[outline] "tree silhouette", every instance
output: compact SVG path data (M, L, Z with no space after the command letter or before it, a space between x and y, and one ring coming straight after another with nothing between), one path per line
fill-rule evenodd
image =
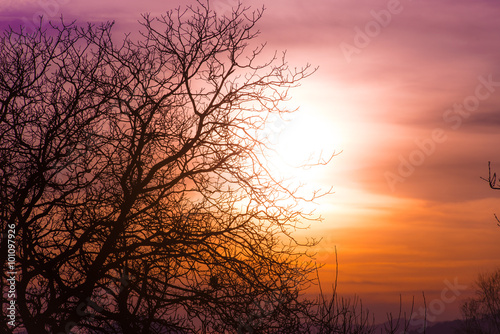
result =
M475 282L476 288L476 296L465 301L461 308L462 314L464 319L464 323L461 329L464 333L482 333L487 334L500 332L500 268L490 274L480 274ZM488 182L491 189L499 190L498 179L496 172L492 172L491 163L489 160L488 165L488 178L480 177L484 180ZM494 214L498 226L500 226L500 221L497 215Z
M464 319L464 323L462 327L462 332L467 333L476 333L489 334L498 333L500 330L500 269L498 269L492 273L479 275L476 281L476 296L466 301L462 306L462 312Z
M120 333L256 332L299 331L310 325L311 302L299 301L299 295L312 281L310 274L316 269L308 254L290 233L311 215L301 210L300 202L322 196L316 192L305 200L268 172L265 159L270 152L265 138L260 136L269 115L289 111L281 104L288 99L288 90L314 71L309 67L290 69L284 57L275 55L263 62L263 46L250 46L258 34L254 26L263 13L238 6L227 16L219 16L201 1L196 7L174 10L160 17L142 16L140 38L125 37L120 43L112 34L112 23L82 27L62 22L31 32L8 29L0 40L0 185L2 233L15 226L16 240L16 328L32 333ZM2 238L0 253L2 268L6 268L8 245ZM2 317L7 317L5 293L2 297ZM8 274L3 270L2 290L6 290ZM2 322L2 333L14 328Z
M488 174L488 178L484 178L482 177L480 178L488 182L491 189L498 190L500 190L500 186L497 183L499 179L497 177L496 172L494 172L492 173L491 167L491 163L489 160L488 165L488 169L489 173ZM496 214L494 214L495 218L497 222L498 226L500 226L500 220Z

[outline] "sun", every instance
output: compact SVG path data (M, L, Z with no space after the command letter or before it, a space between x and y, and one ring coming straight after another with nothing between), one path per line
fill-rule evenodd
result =
M289 180L293 179L301 183L318 182L326 176L322 174L323 168L314 165L323 164L329 161L332 156L341 151L341 134L339 130L329 118L317 111L301 109L293 114L288 114L279 120L274 120L274 132L271 138L271 146L272 152L269 157L268 165L272 173L278 177Z

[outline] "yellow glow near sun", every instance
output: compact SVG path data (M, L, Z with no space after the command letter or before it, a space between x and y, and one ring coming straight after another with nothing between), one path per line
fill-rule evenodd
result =
M332 122L318 112L314 112L301 109L294 114L289 115L288 120L283 121L279 121L279 126L275 126L278 133L274 134L276 141L272 147L275 153L269 160L269 165L273 175L277 175L278 177L291 180L295 179L299 182L318 182L325 177L320 173L326 169L319 166L304 167L304 165L314 165L315 163L328 160L332 154L337 153L341 151L341 134Z

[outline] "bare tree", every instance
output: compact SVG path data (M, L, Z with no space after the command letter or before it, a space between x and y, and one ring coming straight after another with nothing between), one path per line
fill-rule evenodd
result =
M488 182L491 189L498 190L500 189L500 187L497 183L499 179L497 177L496 172L492 172L491 167L491 162L488 162L488 178L484 178L482 177L480 178ZM496 214L494 215L497 222L498 226L500 226L500 221Z
M464 320L462 328L462 332L467 333L482 333L487 334L500 332L500 268L491 274L483 274L479 275L476 284L476 297L470 299L463 303L461 310ZM500 189L497 183L498 179L496 173L491 170L491 162L488 162L488 178L480 177L489 183L490 188L496 190ZM500 227L500 221L495 213L495 219Z
M479 276L476 282L477 289L476 292L476 297L470 299L463 304L462 308L462 312L464 319L464 326L463 331L466 333L483 333L485 334L500 333L500 268L493 273L480 275Z
M198 6L172 11L160 17L142 16L140 38L125 37L119 44L112 34L112 23L82 27L61 22L31 33L9 29L0 39L0 161L1 228L5 233L14 225L16 237L16 327L30 333L100 333L275 332L279 329L299 330L307 325L308 301L299 301L300 292L309 286L315 265L291 234L303 219L315 218L300 209L300 201L313 200L323 194L313 193L310 198L300 198L282 181L270 174L266 168L267 142L260 135L270 114L288 112L281 102L288 100L288 90L313 72L309 66L290 69L283 56L261 61L263 46L250 46L258 33L254 26L263 13L238 6L227 16L219 16L201 1ZM8 244L2 239L0 254L3 269L7 265ZM2 295L2 317L6 318L6 297ZM8 275L4 270L2 287L5 292ZM14 328L2 322L2 333Z

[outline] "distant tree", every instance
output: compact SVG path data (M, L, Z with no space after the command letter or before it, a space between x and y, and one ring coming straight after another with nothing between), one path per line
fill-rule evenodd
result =
M462 312L464 319L464 325L463 332L468 333L480 333L489 334L500 333L500 268L491 274L479 275L476 284L477 288L476 293L476 297L470 299L463 304L462 308Z
M483 333L487 334L494 333L500 333L500 269L490 274L480 274L476 282L476 297L468 300L462 306L462 312L464 319L463 333ZM491 171L491 162L488 162L488 178L481 178L488 182L491 189L499 190L498 179L496 173ZM500 227L500 220L495 213L495 218Z

